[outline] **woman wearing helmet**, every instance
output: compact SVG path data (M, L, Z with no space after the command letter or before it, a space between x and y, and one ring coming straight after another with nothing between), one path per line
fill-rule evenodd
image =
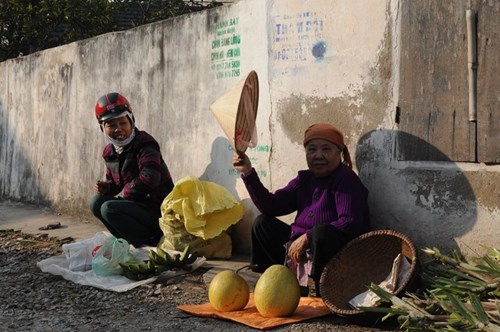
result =
M125 239L136 247L143 245L156 246L162 235L158 220L161 214L160 207L163 200L170 192L174 186L171 176L161 154L159 145L151 135L135 127L135 120L128 100L122 94L111 92L99 98L95 106L95 115L108 143L105 147L102 155L106 165L105 181L97 181L93 188L97 194L91 200L89 204L92 212L106 227L116 237Z

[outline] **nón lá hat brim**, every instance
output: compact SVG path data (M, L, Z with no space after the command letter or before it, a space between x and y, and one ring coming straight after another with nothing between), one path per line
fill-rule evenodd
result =
M248 147L254 147L257 141L256 128L256 118L258 107L259 91L258 77L256 71L251 71L245 78L241 80L230 90L225 94L216 100L210 107L211 112L214 114L234 149L241 152L245 152Z

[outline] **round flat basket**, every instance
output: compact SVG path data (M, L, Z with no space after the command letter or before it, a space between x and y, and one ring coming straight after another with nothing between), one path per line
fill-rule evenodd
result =
M349 302L358 295L367 291L371 283L379 284L387 278L391 273L394 261L400 253L405 257L409 266L406 274L397 281L396 288L392 293L398 295L414 287L417 265L417 253L414 245L408 236L393 230L379 230L366 233L352 240L336 255L327 263L320 280L320 290L323 301L332 312L339 315L356 324L363 325L373 324L385 314L362 311L354 308Z

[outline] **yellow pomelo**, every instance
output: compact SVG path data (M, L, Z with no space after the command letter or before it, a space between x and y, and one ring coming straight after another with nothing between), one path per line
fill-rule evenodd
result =
M234 311L243 309L247 304L249 300L249 288L246 280L237 273L237 272L229 270L224 270L215 275L211 281L209 286L208 295L209 301L214 308L219 311L224 312Z
M260 276L255 286L254 295L255 304L258 311L263 317L286 317L291 315L295 312L300 300L300 286L296 277L285 265L272 265Z

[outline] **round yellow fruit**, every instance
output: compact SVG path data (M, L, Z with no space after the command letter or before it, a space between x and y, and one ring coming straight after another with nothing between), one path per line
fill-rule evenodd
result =
M260 276L256 284L254 292L254 299L257 310L264 317L286 317L292 315L296 310L300 300L300 286L296 277L285 265L272 265Z
M243 309L247 304L249 300L249 288L246 280L234 271L228 270L224 270L215 275L210 283L208 293L209 301L216 310L223 312L235 311Z

